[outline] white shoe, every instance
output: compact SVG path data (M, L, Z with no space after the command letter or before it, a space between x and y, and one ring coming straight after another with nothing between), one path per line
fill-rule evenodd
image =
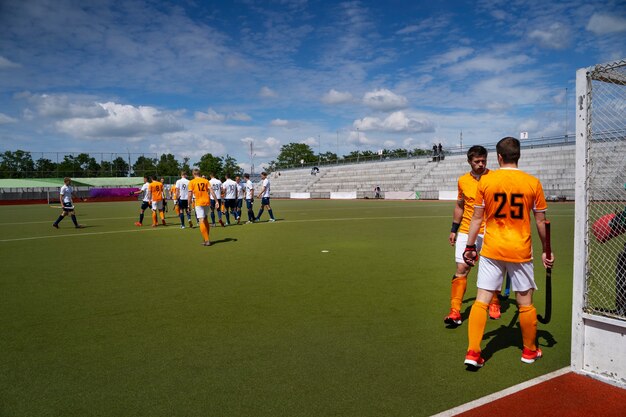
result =
M181 225L181 229L185 229L185 226L183 225Z
M269 222L275 222L275 219L270 219Z

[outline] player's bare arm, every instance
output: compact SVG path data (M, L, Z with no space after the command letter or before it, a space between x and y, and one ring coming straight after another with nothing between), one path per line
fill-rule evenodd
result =
M552 268L554 261L554 255L551 251L550 255L546 253L546 224L545 226L546 219L545 212L534 212L537 230L539 236L542 244L542 262L545 268Z
M458 232L458 229L462 220L462 216L464 211L464 200L458 200L453 212L453 218L451 231L449 237L449 242L451 246L454 246L455 244Z
M469 228L467 245L463 256L466 263L470 266L474 266L478 256L476 248L476 241L480 227L482 223L484 214L484 207L475 207L472 219Z

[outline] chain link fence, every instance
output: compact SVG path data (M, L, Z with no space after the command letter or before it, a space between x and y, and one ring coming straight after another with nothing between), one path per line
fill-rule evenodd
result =
M587 208L586 271L584 309L588 313L626 320L626 65L626 59L608 64L593 66L587 74L587 158L586 181Z

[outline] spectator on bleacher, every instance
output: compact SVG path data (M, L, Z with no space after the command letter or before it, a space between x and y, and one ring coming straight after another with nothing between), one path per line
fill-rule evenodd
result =
M375 198L378 199L382 198L381 197L381 190L379 186L377 185L374 190L375 194Z
M432 150L432 161L435 162L437 161L438 154L438 150L437 145L434 144Z

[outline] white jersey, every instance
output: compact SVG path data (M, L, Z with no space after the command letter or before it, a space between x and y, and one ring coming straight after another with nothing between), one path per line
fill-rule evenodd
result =
M269 198L270 196L270 183L269 178L265 178L262 182L262 190L264 187L264 190L262 196L264 198Z
M148 196L148 191L149 183L147 182L145 182L142 186L140 190L142 193L143 191L143 196L142 201L147 202L151 201L150 200Z
M245 184L245 198L249 200L252 199L253 199L253 192L254 188L253 184L251 180L247 180Z
M223 186L225 194L224 197L226 199L236 199L237 197L237 183L231 179L229 178L224 182L222 186Z
M60 190L60 194L61 202L64 203L72 203L72 194L73 190L71 186L65 185L63 185Z
M181 200L188 200L188 188L189 180L186 178L182 178L178 180L177 180L175 186L176 184L176 188L178 191L180 201Z
M221 199L221 191L222 183L219 179L215 178L213 178L208 181L211 185L211 187L215 193L217 199ZM210 199L213 199L212 195Z
M237 192L237 199L241 200L242 198L243 200L244 192L244 186L242 183L238 182L237 184L236 182Z

